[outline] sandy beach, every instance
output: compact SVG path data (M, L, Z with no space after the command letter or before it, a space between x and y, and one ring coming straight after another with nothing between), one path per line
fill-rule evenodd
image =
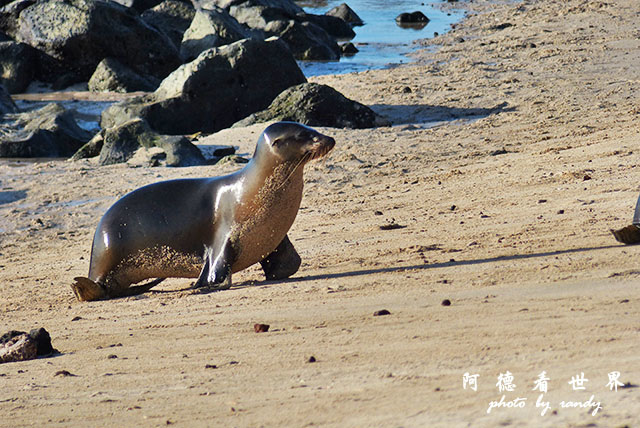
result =
M96 160L24 162L0 161L0 332L46 327L59 356L0 365L0 427L45 426L322 427L523 427L636 427L640 416L640 360L637 349L640 332L640 246L619 245L608 230L629 225L638 194L638 126L640 90L640 4L636 1L476 1L466 4L470 16L449 32L421 45L413 63L390 69L309 79L332 87L390 119L393 126L363 130L317 128L337 141L328 159L306 166L303 205L289 234L303 261L298 273L286 281L266 282L258 265L234 275L233 289L207 294L190 289L191 280L172 278L142 296L86 303L76 301L70 287L73 277L87 274L92 235L103 212L122 195L142 185L167 179L228 174L240 166L232 164L186 168L150 168L133 164L98 167ZM203 147L229 143L249 157L264 124L225 130L197 141ZM271 325L267 333L254 333L255 322ZM535 382L548 378L546 394ZM463 382L465 372L478 383ZM372 316L384 308L390 315Z

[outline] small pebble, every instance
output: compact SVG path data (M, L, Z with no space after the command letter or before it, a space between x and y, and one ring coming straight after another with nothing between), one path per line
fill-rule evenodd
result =
M268 332L270 325L257 323L255 324L254 325L254 330L257 334L258 333Z
M451 301L448 299L444 299L441 303L442 306L449 306L451 305Z
M315 357L314 356L310 356L307 361L309 363L315 363L317 361Z
M72 377L78 376L74 374L73 374L66 370L60 370L55 373L54 376Z
M390 315L390 312L388 310L384 309L380 310L379 310L375 312L374 312L373 316L379 316Z

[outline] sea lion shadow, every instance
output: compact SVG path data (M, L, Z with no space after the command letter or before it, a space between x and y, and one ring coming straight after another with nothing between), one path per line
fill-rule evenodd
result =
M448 262L432 263L371 269L325 274L313 275L298 277L292 277L278 281L270 281L262 282L256 285L268 285L271 283L282 283L311 281L342 278L362 276L386 273L396 273L414 270L418 270L435 269L448 267L465 266L508 261L532 259L532 258L553 257L561 255L579 253L615 248L619 247L624 249L624 246L616 245L608 245L604 246L587 247L526 254L517 254L478 259L462 260L453 260Z
M515 111L515 107L508 107L508 103L504 102L493 107L487 108L463 108L423 104L419 105L391 105L379 104L370 106L374 111L391 121L392 125L396 125L411 124L420 127L424 127L428 128L459 120L464 121L472 121L481 119L498 113Z
M258 286L263 287L277 286L281 284L344 278L389 273L397 273L415 270L437 269L447 267L466 266L509 261L525 260L534 258L553 257L568 254L573 254L615 248L625 248L624 245L609 245L559 250L527 254L517 254L476 259L464 260L454 260L446 262L421 264L402 266L396 266L372 269L302 276L293 276L285 279L260 281L256 280L248 280L233 284L231 288L235 290ZM195 289L191 287L187 287L179 290L151 290L155 293L173 293L178 292L191 291L195 294L207 294L216 293L223 290L209 289L205 287Z
M0 191L0 205L11 203L22 199L26 198L27 192L23 190L19 190L15 191Z

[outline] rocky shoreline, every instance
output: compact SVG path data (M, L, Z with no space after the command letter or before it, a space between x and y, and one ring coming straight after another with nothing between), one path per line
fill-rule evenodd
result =
M0 29L4 35L0 47L0 64L6 72L0 82L11 93L23 92L34 78L51 83L54 88L61 88L88 80L88 89L93 92L147 92L118 102L101 113L100 133L91 135L77 127L62 106L47 108L23 114L4 93L2 110L8 113L0 119L5 130L0 137L0 156L9 158L70 156L74 159L99 156L100 165L129 161L140 150L150 149L149 144L164 152L167 166L203 165L217 160L203 157L185 135L216 132L266 108L283 91L306 81L295 60L337 60L341 55L336 39L351 39L355 34L351 27L362 23L346 3L321 15L307 14L291 0L208 1L194 4L173 0L123 4L90 0L75 0L70 2L19 0L0 8ZM334 112L334 119L316 115L314 125L375 127L376 121L361 122L363 117L376 118L375 114L365 106L356 107L369 111L365 116L351 117L355 104L338 93L326 91L315 97L318 103L344 105L346 109ZM122 132L121 127L130 128L132 121L143 124L144 132ZM298 102L294 109L319 110L309 103ZM117 135L120 143L103 148L102 143L114 140L112 134Z

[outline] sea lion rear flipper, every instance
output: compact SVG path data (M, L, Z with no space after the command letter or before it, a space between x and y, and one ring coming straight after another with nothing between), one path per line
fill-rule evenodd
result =
M231 269L233 253L231 244L227 239L218 253L214 252L214 248L208 248L205 250L204 265L198 278L193 287L193 288L208 287L218 290L227 289L231 287ZM217 285L224 283L224 285Z
M75 283L72 284L71 287L75 295L79 301L89 301L98 300L108 297L103 287L97 283L90 279L85 277L75 277L74 279Z
M153 287L157 285L161 282L167 278L158 278L145 284L130 287L124 290L119 296L125 297L126 296L132 296L142 294L149 290Z
M302 260L287 236L285 237L275 250L262 260L260 263L265 274L267 280L275 280L287 278L296 273L300 266Z

